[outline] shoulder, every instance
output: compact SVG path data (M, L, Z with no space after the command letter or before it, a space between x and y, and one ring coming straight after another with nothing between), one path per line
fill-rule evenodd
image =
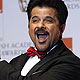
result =
M16 60L16 62L21 59L25 57L26 57L26 53L25 53L23 54L22 54L18 56L17 56L10 61L10 63L15 62Z
M28 59L29 58L26 54L25 52L24 54L22 54L14 58L10 61L10 63L13 67L20 68L18 67L23 66Z
M44 65L46 69L46 73L45 73L41 76L42 77L40 78L45 77L46 80L50 79L59 80L57 79L66 80L76 80L76 76L77 78L77 80L80 80L80 75L79 77L80 73L80 59L77 57L71 52L70 53L70 54L66 52L66 54L57 55L59 56L57 57L56 58L51 60L51 61Z

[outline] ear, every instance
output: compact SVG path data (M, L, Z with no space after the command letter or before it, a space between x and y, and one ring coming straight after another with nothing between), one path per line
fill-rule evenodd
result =
M60 30L60 35L62 35L65 29L65 26L67 25L63 24L62 23Z

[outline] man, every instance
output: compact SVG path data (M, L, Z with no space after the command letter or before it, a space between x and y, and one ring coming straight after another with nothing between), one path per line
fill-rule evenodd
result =
M62 37L62 35L65 29L66 21L68 14L68 12L66 6L62 0L31 0L29 3L27 10L29 22L29 34L36 48L36 50L32 47L29 48L27 52L27 53L21 55L16 58L15 58L8 64L7 62L3 61L0 63L0 69L1 73L2 71L5 72L5 75L4 75L0 73L0 80L80 80L80 59L71 52L64 44L61 39ZM1 69L1 68L5 67L4 68L5 69ZM5 64L6 65L6 69L5 66Z

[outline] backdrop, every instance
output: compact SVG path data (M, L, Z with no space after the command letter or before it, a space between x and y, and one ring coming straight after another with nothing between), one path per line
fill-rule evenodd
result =
M23 0L0 0L0 56L1 58L6 60L9 61L13 58L21 54L26 52L28 47L32 45L33 47L33 43L32 43L28 34L28 24L27 15L25 11L26 9L26 5L27 5L29 1ZM64 33L63 36L64 39L62 40L66 43L64 44L69 44L65 46L69 47L68 48L72 50L75 54L76 55L79 57L80 57L80 0L64 0L68 8L69 14L66 25L66 28Z

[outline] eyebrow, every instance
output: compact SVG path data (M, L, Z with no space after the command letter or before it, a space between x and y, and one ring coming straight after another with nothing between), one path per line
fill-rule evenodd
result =
M54 19L54 18L50 16L46 16L46 18L53 19Z
M40 18L37 16L33 16L32 19L35 18Z
M46 16L45 19L49 19L54 20L54 18L50 16ZM36 18L40 19L39 18L38 16L33 16L32 19Z

